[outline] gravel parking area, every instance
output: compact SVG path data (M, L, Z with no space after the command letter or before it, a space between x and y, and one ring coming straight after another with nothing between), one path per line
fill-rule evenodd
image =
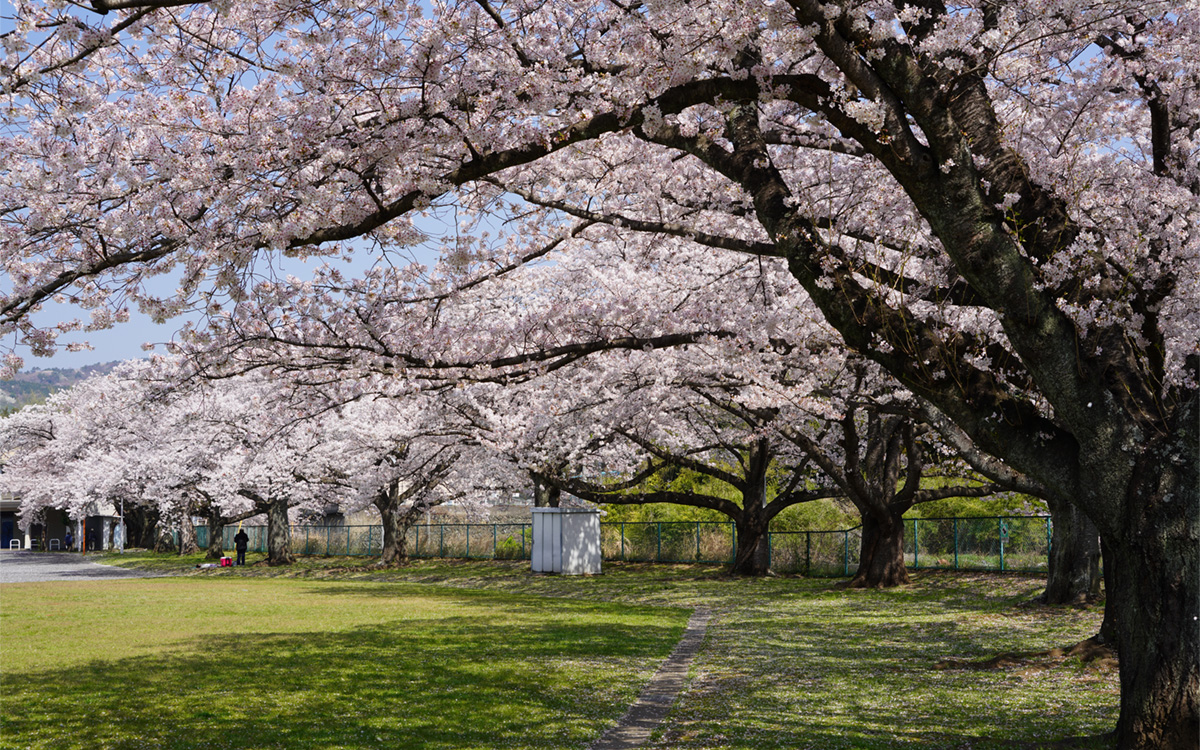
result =
M0 550L0 584L9 583L150 577L145 573L94 563L77 553L46 553L21 550Z

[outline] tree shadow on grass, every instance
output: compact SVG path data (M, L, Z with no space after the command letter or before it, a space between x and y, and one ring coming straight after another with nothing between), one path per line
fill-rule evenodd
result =
M7 747L180 748L557 748L585 745L621 716L654 669L673 647L680 628L616 622L584 623L579 618L543 623L497 624L494 618L478 615L402 621L335 633L222 635L190 643L170 655L92 663L61 670L48 670L5 680L3 734Z
M555 596L556 591L534 588L530 590L496 590L485 588L442 587L422 584L396 584L373 586L357 584L343 585L331 582L312 587L309 593L334 597L360 597L401 600L411 596L425 597L435 595L477 606L501 606L507 612L538 616L579 617L661 618L666 611L682 617L684 623L692 609L685 606L665 606L613 600L606 598L591 598L574 596L562 597Z
M949 656L995 654L1000 643L1038 643L1044 623L1031 622L1015 630L1009 618L986 604L975 608L951 586L946 600L920 592L859 592L837 597L820 593L786 602L764 601L728 613L715 627L697 665L699 677L684 696L658 748L755 748L765 746L856 750L910 747L951 749L1104 748L1105 738L1061 739L1108 729L1116 717L1115 687L1096 684L1101 678L1081 673L1069 664L1005 667L987 673L937 670L934 665Z

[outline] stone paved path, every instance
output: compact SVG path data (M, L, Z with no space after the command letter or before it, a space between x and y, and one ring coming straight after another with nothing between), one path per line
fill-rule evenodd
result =
M626 715L594 743L588 750L627 750L641 747L669 712L685 682L691 663L704 638L711 613L707 608L697 608L689 620L684 636L672 653L660 668Z

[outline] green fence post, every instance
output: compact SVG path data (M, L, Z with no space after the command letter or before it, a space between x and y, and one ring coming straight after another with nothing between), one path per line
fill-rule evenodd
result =
M348 557L351 553L350 539L351 540L350 526L346 525L346 554Z
M701 557L700 538L700 523L701 522L697 521L696 526L696 553L695 558L698 563Z
M445 558L444 543L444 524L439 524L439 551L438 558Z
M998 523L998 527L1000 542L1000 570L1005 571L1005 535L1004 520L999 518Z
M919 569L919 523L919 519L914 519L914 529L913 533L914 549L914 569Z
M495 560L497 556L496 550L498 537L497 524L493 524L493 560Z
M959 547L958 524L958 519L956 516L953 520L954 548L954 565L956 571L959 567Z
M621 559L624 563L625 559L625 522L620 522L621 548Z
M811 531L806 531L805 534L806 539L805 560L805 576L809 576L811 571Z

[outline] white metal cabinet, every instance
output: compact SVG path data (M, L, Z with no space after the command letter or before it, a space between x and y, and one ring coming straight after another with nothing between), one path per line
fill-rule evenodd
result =
M557 573L568 575L599 574L601 570L600 527L600 514L598 510L568 508L534 508L532 527L533 540L532 553L532 572Z

